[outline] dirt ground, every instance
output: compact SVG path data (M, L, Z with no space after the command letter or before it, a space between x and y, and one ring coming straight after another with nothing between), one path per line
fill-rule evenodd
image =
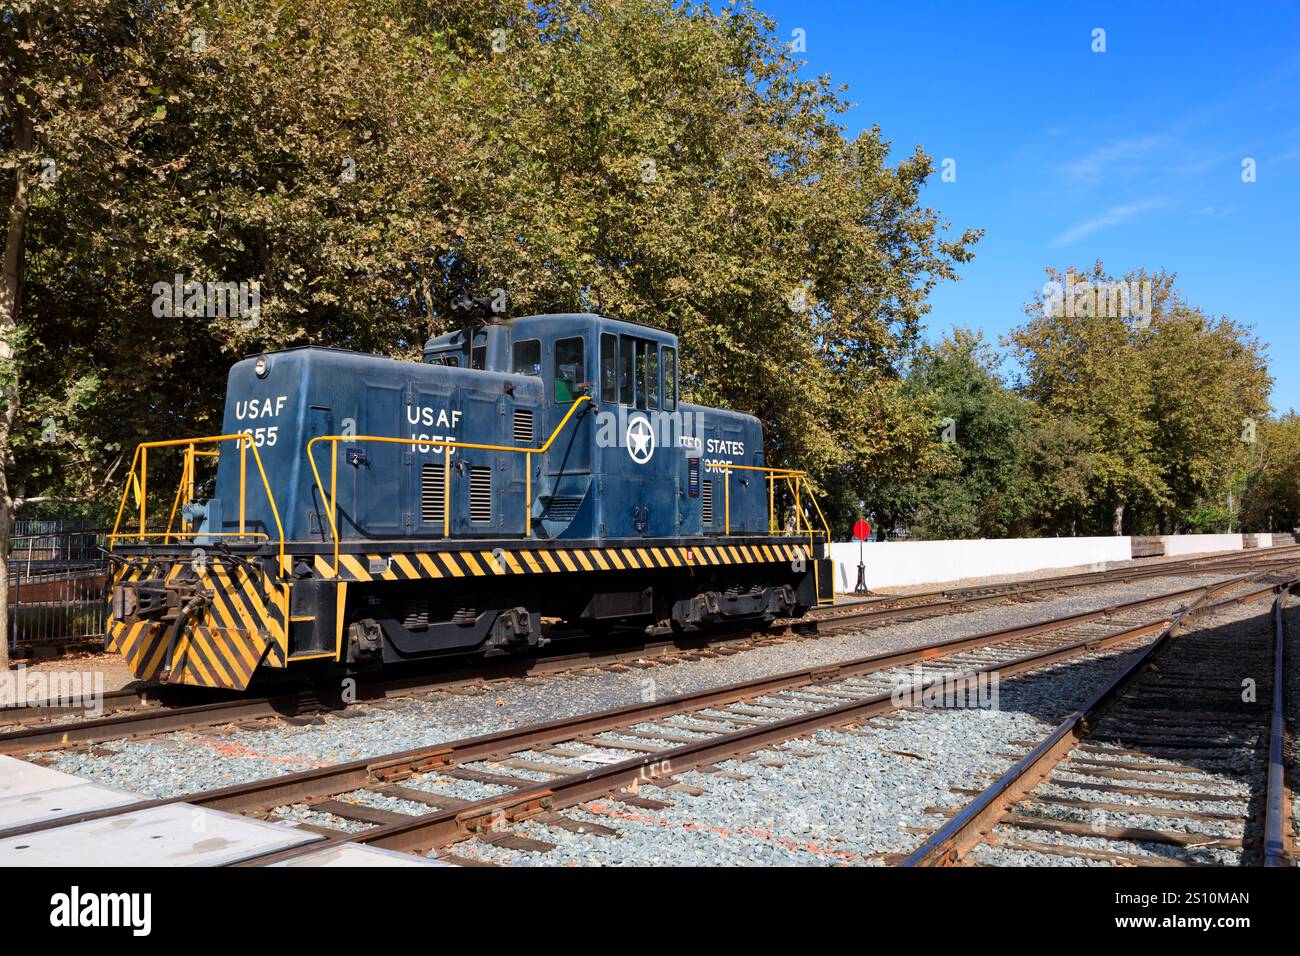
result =
M22 658L12 661L10 665L11 671L23 667L29 673L48 673L70 671L98 672L103 674L103 690L108 691L117 690L136 680L121 656L100 651L75 651L51 658Z

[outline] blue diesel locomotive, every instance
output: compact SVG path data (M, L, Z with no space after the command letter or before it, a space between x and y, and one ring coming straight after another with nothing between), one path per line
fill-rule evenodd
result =
M255 676L316 676L452 654L492 655L536 648L567 628L595 634L621 623L688 631L800 615L830 595L828 535L801 471L766 467L761 425L753 416L681 402L677 340L668 332L592 314L558 314L470 324L426 343L422 363L310 346L260 355L237 363L229 373L222 435L139 445L111 539L114 573L107 647L125 656L138 678L243 690ZM166 454L179 461L179 485L164 498L150 496L150 465ZM215 462L215 481L207 498L201 474Z

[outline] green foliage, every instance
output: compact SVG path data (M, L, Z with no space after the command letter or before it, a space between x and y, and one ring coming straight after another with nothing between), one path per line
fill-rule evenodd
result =
M759 412L768 424L771 462L798 465L869 498L881 482L913 478L928 468L927 425L900 393L897 373L923 322L929 290L969 257L978 232L956 234L918 199L933 162L919 150L890 165L889 146L876 128L850 140L838 120L848 104L826 79L804 80L770 21L744 2L722 9L652 0L432 3L409 0L235 0L191 6L80 0L15 7L31 45L13 51L13 83L35 123L34 150L18 158L6 139L6 166L51 156L59 178L33 193L21 325L32 334L20 360L26 390L14 439L16 478L47 491L84 491L138 440L211 432L217 423L229 363L250 352L312 342L410 357L427 337L448 328L447 305L456 293L505 290L511 314L586 308L669 328L682 337L687 398ZM260 283L261 321L206 315L156 316L154 286L186 279ZM43 419L53 415L64 438L58 446L39 442ZM68 405L68 387L84 377L95 383Z
M1173 532L1185 526L1192 515L1204 521L1203 504L1223 497L1247 450L1240 437L1245 421L1264 417L1270 383L1262 344L1245 328L1224 317L1214 319L1188 304L1174 288L1174 274L1136 272L1123 277L1129 283L1151 282L1150 315L1126 317L1118 311L1089 306L1089 298L1079 293L1076 309L1055 308L1042 298L1026 308L1030 320L1008 336L1013 353L1025 370L1021 392L1050 414L1070 419L1087 430L1092 450L1090 486L1096 505L1111 512L1111 530L1118 534L1127 509L1127 527L1135 533ZM1054 282L1112 282L1099 261L1090 272L1047 273ZM1106 531L1105 519L1094 520L1094 530Z
M1261 422L1255 435L1256 441L1250 445L1250 455L1245 471L1242 516L1243 525L1253 530L1286 532L1300 527L1300 418L1293 409L1278 418Z
M980 334L960 329L937 346L921 348L908 375L908 390L915 395L925 395L941 417L936 427L947 462L942 473L917 484L913 531L920 537L934 538L1006 536L1021 524L1024 509L1023 490L1018 479L1017 444L1032 412L1028 403L1005 388L999 374L999 359Z

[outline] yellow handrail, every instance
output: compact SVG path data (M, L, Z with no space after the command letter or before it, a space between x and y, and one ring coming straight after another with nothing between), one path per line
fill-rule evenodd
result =
M112 532L109 536L109 550L114 549L118 538L133 538L162 537L168 544L173 536L172 526L178 501L174 501L167 528L165 532L150 532L146 531L147 511L147 470L149 449L186 446L180 486L187 487L193 483L193 460L196 455L210 456L213 452L196 452L195 445L235 441L239 442L241 463L240 480L240 530L236 532L210 532L205 536L218 537L261 537L269 540L269 535L264 532L250 532L246 531L245 510L246 493L244 464L248 448L252 449L254 458L277 528L279 547L279 568L283 570L285 546L284 530L273 493L259 452L252 436L246 433L231 434L140 443L136 447ZM133 482L137 482L140 504L138 533L118 533Z
M400 438L391 436L339 435L315 436L307 443L306 452L322 501L328 501L326 511L334 544L333 563L334 575L338 574L340 543L337 519L337 445L339 441L431 446L447 449L458 448L525 454L526 458L525 477L525 537L531 536L531 514L532 506L531 483L532 456L546 453L582 403L590 401L590 396L582 395L576 399L544 444L537 448L531 448L446 440ZM330 492L327 497L312 447L323 440L332 443ZM450 501L450 455L445 455L443 501L443 537L450 537L451 514Z
M730 536L730 475L732 470L741 470L763 472L769 484L769 534L776 534L775 517L775 484L777 480L784 480L792 495L794 507L796 533L801 533L801 523L809 535L809 557L811 561L815 548L815 534L819 533L806 518L803 512L800 489L809 487L809 499L812 503L822 524L822 531L829 548L830 538L829 526L819 505L808 484L808 472L792 469L751 466L718 462L712 466L724 470L724 533ZM815 585L820 595L819 569L815 561L813 566Z
M769 484L769 533L776 534L774 485L778 479L784 479L795 497L797 517L802 517L802 510L797 508L799 501L798 488L807 486L808 472L794 469L744 465L721 462L716 462L711 466L724 471L725 533L730 535L729 510L729 482L731 470L755 471L764 473ZM814 497L810 493L809 498L813 503L822 522L824 532L829 542L830 536L829 529L822 512ZM805 522L809 531L813 530L810 524Z

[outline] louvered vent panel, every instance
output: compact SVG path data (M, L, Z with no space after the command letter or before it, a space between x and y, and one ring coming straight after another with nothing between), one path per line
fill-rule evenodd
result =
M700 497L702 510L702 518L704 527L707 528L713 524L713 484L712 480L704 480L702 484Z
M514 409L513 436L516 444L531 444L534 439L534 413L532 409Z
M421 521L427 523L442 523L444 519L444 464L440 462L431 462L422 464L421 473Z
M492 492L491 469L486 467L471 467L470 472L470 520L474 523L489 523L492 519Z

